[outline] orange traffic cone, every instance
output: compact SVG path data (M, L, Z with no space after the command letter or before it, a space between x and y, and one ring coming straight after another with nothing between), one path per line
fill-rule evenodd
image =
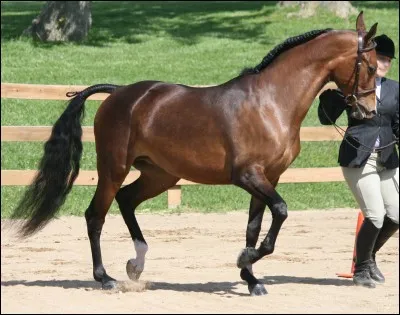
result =
M354 247L353 252L353 256L351 268L351 273L336 273L337 276L347 278L351 278L353 277L356 259L356 245L358 233L363 222L364 221L364 217L361 211L359 211L358 216L356 228L355 239Z

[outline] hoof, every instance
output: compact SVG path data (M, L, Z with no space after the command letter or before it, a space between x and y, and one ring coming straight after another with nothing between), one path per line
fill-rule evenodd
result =
M126 266L126 271L128 276L131 280L136 281L139 279L141 274L143 270L143 267L137 265L135 259L129 259Z
M263 284L259 283L255 285L250 285L248 286L249 290L251 296L258 296L267 295L268 293Z
M103 283L102 284L102 289L105 290L112 290L117 288L117 281L113 280L108 280L110 281L107 281Z
M239 255L238 259L237 260L237 267L241 269L245 268L249 265L253 264L253 263L259 256L258 250L252 247L248 247L244 249L243 249Z

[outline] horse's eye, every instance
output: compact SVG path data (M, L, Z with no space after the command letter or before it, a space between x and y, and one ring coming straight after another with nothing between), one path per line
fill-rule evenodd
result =
M368 66L368 72L371 74L375 74L376 70L376 67L372 66Z

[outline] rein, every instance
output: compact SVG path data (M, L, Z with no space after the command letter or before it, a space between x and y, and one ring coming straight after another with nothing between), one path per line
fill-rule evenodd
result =
M346 130L345 130L332 121L322 105L323 104L320 104L323 111L326 117L335 128L337 132L341 135L344 141L345 141L352 147L363 152L373 153L374 152L380 151L384 149L397 143L398 143L399 139L397 138L393 141L388 144L387 145L376 148L372 148L368 146L365 145L354 138L352 137L359 145L363 147L368 149L369 150L365 150L358 148L351 143L347 140L347 137L345 137ZM344 132L344 134L343 135L340 131ZM379 130L378 128L378 132L379 134Z

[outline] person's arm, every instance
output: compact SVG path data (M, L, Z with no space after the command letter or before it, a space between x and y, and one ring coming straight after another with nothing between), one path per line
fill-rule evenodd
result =
M397 109L396 115L393 117L392 122L392 128L393 132L397 139L398 137L399 139L399 112Z
M394 136L397 138L397 145L399 145L399 98L398 100L399 95L398 82L397 85L397 89L395 90L397 95L396 100L397 104L396 109L396 111L392 118L392 123L391 123Z
M397 106L397 110L395 115L393 116L392 121L392 128L394 136L397 138L397 145L399 145L399 106Z
M336 122L336 121L343 112L347 106L344 99L344 95L338 90L328 89L321 93L319 97L318 116L321 124L325 125L329 125Z

